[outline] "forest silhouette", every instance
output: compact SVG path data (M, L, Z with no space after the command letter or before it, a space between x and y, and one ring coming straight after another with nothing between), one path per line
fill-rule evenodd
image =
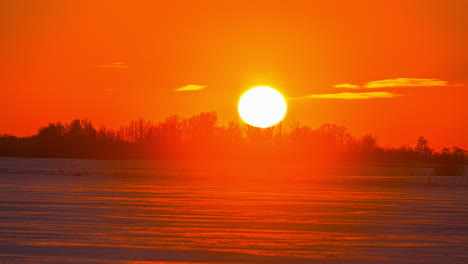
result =
M245 124L234 122L223 125L218 122L218 115L214 112L203 112L187 118L182 118L176 115L168 117L164 121L154 122L141 119L132 122L115 130L103 126L97 130L90 121L77 119L67 123L50 123L46 126L39 128L37 134L26 137L18 137L11 135L0 135L0 156L59 158L133 159L245 159L304 160L316 162L341 161L348 162L417 163L461 164L466 162L466 151L458 147L446 148L435 152L424 137L415 140L415 147L405 145L397 148L386 148L379 146L376 137L370 134L359 137L353 136L346 127L333 124L325 124L315 129L309 126L297 124L287 127L281 124L268 128L258 128Z

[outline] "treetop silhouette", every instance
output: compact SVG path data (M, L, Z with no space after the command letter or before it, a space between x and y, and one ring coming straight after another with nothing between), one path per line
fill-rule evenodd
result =
M93 158L195 159L275 159L288 160L374 162L404 163L413 162L438 163L465 163L466 150L456 147L451 149L445 148L439 153L430 148L428 140L420 136L414 148L410 146L404 146L397 148L384 148L378 145L376 136L369 134L359 137L353 136L346 127L333 124L325 124L315 129L309 126L296 124L287 128L282 124L267 128L259 128L236 122L231 122L225 125L219 124L216 112L203 112L187 118L182 118L176 115L171 116L162 121L156 122L140 119L114 130L103 126L97 130L89 120L73 120L69 123L56 122L40 128L35 135L28 137L17 137L10 135L0 135L0 156L36 157Z

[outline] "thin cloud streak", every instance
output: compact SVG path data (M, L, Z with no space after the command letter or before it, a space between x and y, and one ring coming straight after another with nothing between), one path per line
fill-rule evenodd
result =
M115 62L111 64L106 64L100 65L97 67L104 68L128 68L128 65L126 63L120 62Z
M333 87L338 88L356 89L358 89L361 87L358 85L346 83L343 84L338 84L333 86Z
M205 89L208 86L206 85L199 85L189 84L191 85L187 85L177 88L178 89L174 89L174 91L196 91Z
M321 94L315 94L307 95L306 98L317 99L336 99L353 100L360 99L385 98L392 98L396 97L401 96L401 95L388 92L367 92L359 93L343 92L343 93Z
M420 87L443 86L448 86L448 82L438 79L413 78L396 78L392 79L387 79L375 81L368 82L363 88L374 88L395 87Z
M424 87L445 86L449 86L448 82L440 79L434 78L395 78L391 79L386 79L382 80L370 81L363 85L351 84L349 83L337 84L333 86L334 88L357 89L370 89L381 88L404 87Z

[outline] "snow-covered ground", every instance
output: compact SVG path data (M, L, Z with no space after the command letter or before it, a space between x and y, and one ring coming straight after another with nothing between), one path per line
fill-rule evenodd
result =
M300 168L270 170L266 167L224 167L220 165L214 170L210 166L172 162L136 161L105 161L50 159L22 159L0 158L0 263L242 263L468 263L468 188L463 183L464 177L323 175L323 170L316 171Z

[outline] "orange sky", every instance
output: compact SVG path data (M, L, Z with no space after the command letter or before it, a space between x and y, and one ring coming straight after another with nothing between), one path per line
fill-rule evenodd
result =
M0 68L0 132L24 136L35 133L38 127L50 121L68 121L74 118L87 118L96 123L115 127L141 117L152 120L160 120L172 114L186 116L204 111L217 111L222 122L239 119L236 107L238 98L245 89L259 85L275 87L288 97L289 109L285 122L299 122L316 127L325 122L346 125L356 136L367 132L376 133L382 145L414 144L418 136L425 135L433 146L468 146L466 99L468 94L468 33L467 1L377 1L124 1L95 1L45 1L5 1L0 8L1 63ZM173 91L187 84L204 89L193 91Z

